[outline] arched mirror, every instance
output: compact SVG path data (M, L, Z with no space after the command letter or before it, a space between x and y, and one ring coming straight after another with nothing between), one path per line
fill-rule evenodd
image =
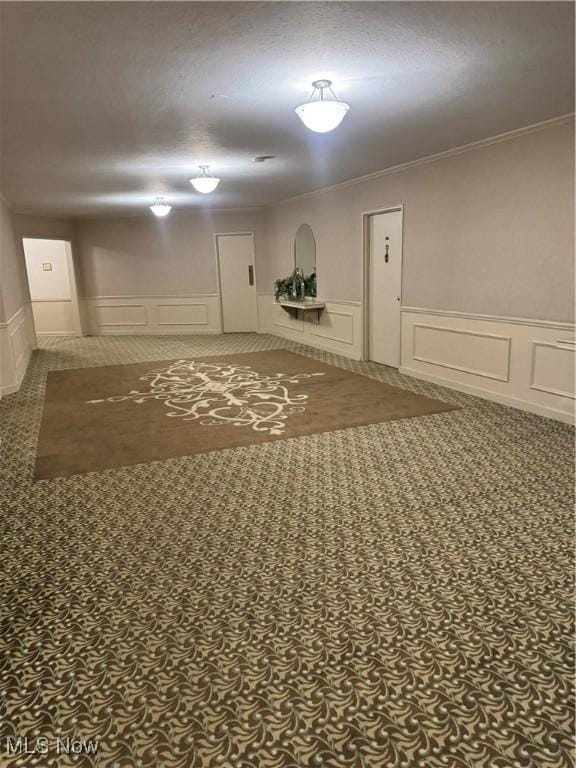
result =
M316 247L314 235L311 227L307 224L301 224L297 231L294 242L294 267L301 269L305 277L316 272Z

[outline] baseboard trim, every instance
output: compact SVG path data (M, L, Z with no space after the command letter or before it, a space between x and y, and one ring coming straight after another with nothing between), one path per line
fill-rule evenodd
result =
M175 336L198 335L222 335L222 331L217 329L197 330L188 329L184 331L180 330L168 331L170 330L156 330L147 328L145 331L136 331L132 328L123 330L100 330L96 333L90 332L85 335L94 337L103 336L116 336L121 335L142 337L143 336Z
M49 337L53 336L64 337L79 337L83 336L80 333L72 331L64 331L58 332L36 332L36 337Z
M15 393L19 390L21 383L20 384L8 385L0 388L0 400L5 396L10 395Z
M574 412L567 412L488 390L479 387L445 379L439 376L422 372L405 366L399 366L399 373L447 388L475 396L501 404L549 418L574 426L575 420Z
M8 385L4 386L0 389L0 400L5 396L13 394L19 391L25 374L24 374L18 383L12 385Z

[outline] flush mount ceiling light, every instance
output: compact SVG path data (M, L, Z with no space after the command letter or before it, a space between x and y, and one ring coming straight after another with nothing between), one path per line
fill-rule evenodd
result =
M158 217L163 217L167 216L170 212L172 208L170 205L168 205L163 197L157 197L154 204L150 206L150 210Z
M205 194L213 192L219 184L220 179L207 173L209 166L207 165L200 165L201 174L195 178L189 180L190 182L195 189L199 192Z
M307 103L297 106L294 110L306 127L315 132L324 133L334 130L343 120L350 108L348 104L338 100L332 89L332 82L328 80L318 80L311 83L314 89ZM324 90L330 91L333 99L325 99Z

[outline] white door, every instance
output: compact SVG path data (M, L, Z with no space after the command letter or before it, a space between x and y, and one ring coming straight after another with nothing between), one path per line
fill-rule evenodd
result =
M82 334L79 305L71 245L70 241L30 238L22 238L35 331L38 336L49 335L75 336Z
M368 274L369 286L368 296L369 304L369 360L397 368L400 364L401 290L402 258L402 210L395 210L388 212L371 215L368 222L369 256Z
M225 234L216 236L221 293L223 332L252 332L257 331L258 324L257 317L257 298L255 280L255 266L254 243L252 234Z

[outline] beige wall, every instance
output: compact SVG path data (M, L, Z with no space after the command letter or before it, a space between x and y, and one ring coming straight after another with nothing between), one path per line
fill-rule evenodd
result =
M28 304L30 300L26 278L24 256L21 241L18 237L15 225L14 216L8 207L0 200L0 322L6 322L22 307Z
M319 295L325 299L361 301L361 213L401 203L404 207L404 239L403 306L563 321L574 320L573 286L574 282L574 125L572 121L481 147L425 164L311 195L275 207L267 213L268 257L262 280L270 291L274 280L292 270L293 238L300 223L310 223L316 239Z
M18 308L19 302L28 301L20 239L24 237L63 238L73 242L82 296L174 295L217 292L213 236L214 232L255 231L258 291L271 291L274 279L291 271L294 233L302 222L311 224L316 239L319 292L324 299L361 301L361 212L402 203L404 207L404 245L403 306L562 321L573 320L573 205L573 122L545 128L425 164L304 197L264 211L200 212L174 211L166 220L147 215L129 218L72 220L9 214L2 208L2 265L4 317Z
M240 210L236 212L199 212L174 211L165 220L149 215L138 217L109 219L103 218L79 220L77 224L78 263L81 276L82 290L84 297L105 296L135 296L215 293L217 289L217 277L214 247L214 233L254 231L255 237L257 279L262 286L260 274L265 254L263 211Z
M73 241L75 236L75 229L73 219L55 217L51 217L23 214L13 214L14 227L18 238L22 238L27 237L31 238L54 239Z
M36 344L22 242L17 232L14 215L5 203L0 200L0 398L18 390L25 374L30 356Z

